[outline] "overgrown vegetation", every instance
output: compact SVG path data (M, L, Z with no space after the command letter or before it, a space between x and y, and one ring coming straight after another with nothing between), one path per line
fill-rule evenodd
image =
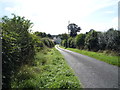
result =
M102 53L98 52L94 52L90 51L82 50L71 48L67 48L67 50L70 50L81 54L89 56L94 58L105 62L110 64L115 65L120 67L120 64L118 60L120 57L120 56L117 56L113 55L113 52L111 56L110 54L110 50L109 53L109 54L105 52ZM63 48L65 47L60 47Z
M52 39L53 38L51 34L47 34L44 32L35 31L37 32L33 33L37 36L41 37L42 38L47 38L45 37L50 38Z
M13 75L17 69L18 68L22 65L26 63L31 61L33 58L35 54L34 43L34 41L32 37L29 32L29 28L30 28L32 24L29 20L25 20L25 19L18 16L13 15L15 16L11 19L6 16L2 18L2 46L3 46L2 49L2 53L3 51L2 56L3 60L2 65L3 63L2 67L3 81L3 88L6 87L4 88L10 87L10 84L8 84L12 81L10 81L11 75Z
M38 52L35 57L34 62L33 61L32 65L26 65L23 67L21 67L20 71L13 77L15 77L12 81L12 88L35 88L33 89L42 88L61 88L59 89L67 88L65 89L70 88L81 88L80 83L77 78L74 74L71 68L69 68L69 67L66 63L66 62L63 57L60 53L61 52L57 51L54 47L53 49L48 49Z
M92 29L88 32L85 33L87 34L82 34L82 33L78 35L75 37L70 37L69 35L64 34L58 35L63 38L62 39L61 45L65 47L66 48L77 48L82 50L82 49L90 51L96 51L94 52L103 51L105 50L117 52L117 54L120 54L119 51L120 53L120 31L116 30L115 30L112 28L111 28L106 32L98 32ZM66 35L67 38L64 38L65 35Z
M42 38L36 35L31 33L31 28L33 24L32 24L30 20L28 20L23 17L17 16L13 14L13 18L9 18L6 16L3 17L1 21L2 35L2 67L2 78L3 88L10 88L11 86L11 77L16 74L16 73L19 69L20 68L26 64L33 62L35 54L40 51L44 49L46 47L54 47L54 43L49 39L48 38L44 39L45 41L46 42L42 41ZM45 43L48 42L47 44Z
M52 40L52 36L49 34L44 33L46 32L38 32L32 33L31 30L32 25L33 25L30 20L28 20L23 17L17 16L13 14L13 18L9 18L6 16L5 15L2 19L2 23L1 21L0 24L2 28L2 46L3 44L2 51L2 77L3 89L6 88L31 88L35 89L40 88L81 88L80 82L79 81L72 70L66 63L63 57L54 47L54 43Z

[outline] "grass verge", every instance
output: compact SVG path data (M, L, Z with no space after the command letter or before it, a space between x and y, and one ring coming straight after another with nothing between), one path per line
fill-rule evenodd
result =
M72 70L67 64L63 57L60 53L59 51L54 48L53 49L49 49L46 51L42 51L38 53L37 54L35 57L35 61L31 64L33 65L26 65L22 67L21 68L19 72L15 75L11 85L13 89L14 88L62 88L60 89L65 88L81 88L80 82L76 76L75 76L73 71Z
M104 53L94 52L90 51L82 50L71 48L66 48L68 50L72 51L85 55L92 57L98 60L103 61L110 64L115 65L120 67L120 64L118 60L120 57L120 56L114 56L108 55ZM60 46L61 48L65 49L64 47Z

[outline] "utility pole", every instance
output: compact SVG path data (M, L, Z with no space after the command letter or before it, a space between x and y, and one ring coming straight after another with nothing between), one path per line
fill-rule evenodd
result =
M70 21L68 21L68 26L70 23ZM69 33L69 28L68 30L68 35Z

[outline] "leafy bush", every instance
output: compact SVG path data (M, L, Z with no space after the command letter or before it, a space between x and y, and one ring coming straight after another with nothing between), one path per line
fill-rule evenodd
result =
M48 47L50 48L54 47L54 42L47 38L42 38L42 42Z
M81 34L77 35L75 39L76 41L76 47L80 49L83 49L84 48L85 38L85 34Z
M115 30L112 28L107 31L108 32L100 33L98 35L98 41L100 49L101 50L110 50L119 52L120 50L120 42L119 44L120 40L120 31Z
M68 47L66 38L65 40L62 40L62 47L63 45L66 49Z
M48 38L52 39L52 35L51 34L47 34L44 32L40 32L36 31L34 34L37 36L41 37L42 38L48 37Z
M91 29L89 33L86 35L85 40L85 48L89 50L98 51L99 47L98 42L97 32L95 30Z
M35 54L34 41L30 33L29 34L30 30L29 29L31 28L32 24L29 20L24 19L24 17L22 17L14 15L13 18L9 18L6 16L5 15L2 19L2 47L3 45L2 50L2 58L3 60L2 64L3 84L3 88L10 88L10 85L11 77L14 73L15 75L16 70L21 66L24 64L29 63L33 58Z
M35 51L38 52L43 49L44 49L45 45L44 44L41 40L42 39L37 36L33 34L31 34L32 37L35 44L34 45Z
M77 47L76 46L75 39L76 38L70 37L67 42L68 46L68 47L73 48Z

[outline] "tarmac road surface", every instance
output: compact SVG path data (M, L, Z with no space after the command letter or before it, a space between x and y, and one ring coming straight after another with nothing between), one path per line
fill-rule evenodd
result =
M116 66L111 65L101 61L95 59L81 54L67 50L61 48L57 45L55 46L57 50L59 50L66 60L69 65L75 72L76 76L78 76L78 77L82 84L84 88L118 88L118 67Z

